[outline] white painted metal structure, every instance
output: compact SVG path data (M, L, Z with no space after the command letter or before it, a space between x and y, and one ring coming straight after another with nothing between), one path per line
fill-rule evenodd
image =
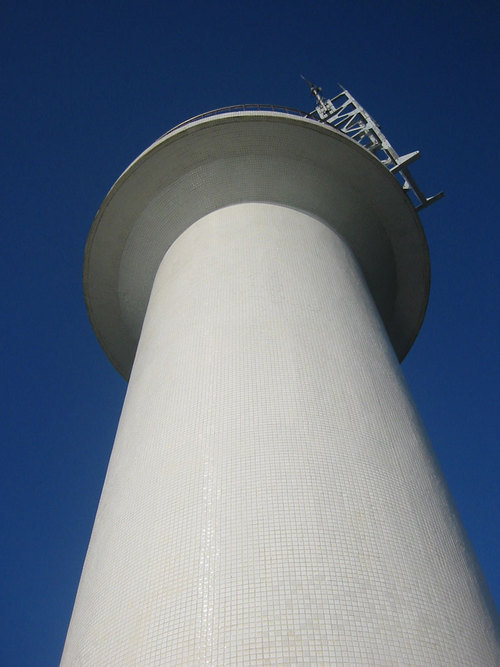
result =
M353 139L378 158L399 180L403 189L415 204L417 212L444 197L444 191L426 198L407 167L421 157L418 150L402 156L399 155L382 132L380 126L375 120L346 89L340 86L341 92L331 99L327 99L323 97L321 88L304 79L308 84L317 103L314 111L307 115L329 124Z
M429 263L425 240L415 209L391 173L373 155L328 125L281 113L246 112L217 115L190 123L158 140L116 182L97 215L86 249L84 280L88 309L96 334L114 365L130 382L82 576L62 661L62 665L333 665L495 665L499 658L494 607L403 379L398 362L408 351L422 323L429 290Z

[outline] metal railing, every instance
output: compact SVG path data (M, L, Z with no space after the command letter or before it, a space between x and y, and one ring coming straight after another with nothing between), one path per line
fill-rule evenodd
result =
M226 113L246 111L271 111L303 117L310 117L311 114L302 110L284 106L269 104L241 104L239 105L235 105L223 107L200 114L186 120L172 128L158 138L159 140L182 127L199 120L210 117L220 115Z

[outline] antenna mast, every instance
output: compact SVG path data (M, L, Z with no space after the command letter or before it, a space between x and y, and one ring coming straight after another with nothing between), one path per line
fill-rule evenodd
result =
M434 196L426 197L415 181L408 167L420 157L420 152L416 151L400 156L395 150L382 132L380 126L374 119L343 86L339 85L341 92L331 99L327 99L322 96L322 88L302 77L308 85L312 95L316 100L315 109L309 113L308 117L315 118L320 121L331 125L354 140L375 156L399 181L403 189L409 196L417 211L427 207L444 196L444 192L440 192Z

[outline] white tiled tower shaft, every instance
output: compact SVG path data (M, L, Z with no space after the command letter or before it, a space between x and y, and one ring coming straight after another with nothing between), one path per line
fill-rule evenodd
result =
M429 294L429 259L425 238L416 211L392 174L369 152L330 126L286 113L240 111L194 119L159 139L123 173L102 203L87 242L84 267L85 296L94 331L115 367L130 381L68 633L62 664L93 667L135 665L495 665L500 662L494 606L410 397L398 363L409 350L422 323Z
M295 209L262 203L231 206L207 215L184 232L168 251L157 272L74 611L63 664L108 665L361 664L494 665L494 643L481 578L401 374L398 363L355 258L343 240L323 222Z

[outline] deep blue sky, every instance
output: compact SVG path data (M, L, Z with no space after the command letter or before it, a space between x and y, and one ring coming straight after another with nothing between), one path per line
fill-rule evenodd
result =
M0 601L3 616L0 655L1 665L53 665L59 659L126 386L102 353L87 319L81 285L82 252L94 214L116 178L139 153L170 127L204 110L244 102L270 102L309 110L313 104L299 74L312 78L333 96L337 80L347 87L375 117L400 154L420 149L423 156L412 171L428 195L444 188L447 197L421 214L431 251L433 276L430 305L422 331L403 366L463 519L498 604L500 600L499 535L498 361L499 225L495 198L498 193L498 57L499 11L495 2L324 2L273 1L248 3L154 2L101 2L4 3L0 16L2 77L2 278L2 463L0 471L2 553Z

